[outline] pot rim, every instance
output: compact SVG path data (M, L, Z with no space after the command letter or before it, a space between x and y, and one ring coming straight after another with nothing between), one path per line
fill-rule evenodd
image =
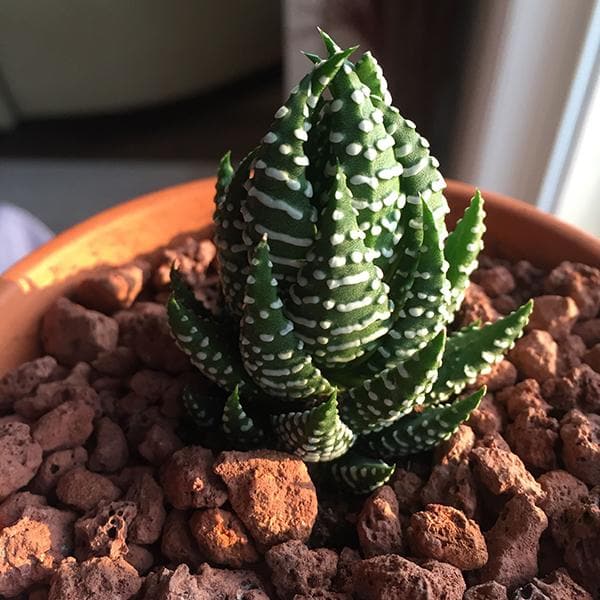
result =
M65 231L18 262L0 276L0 309L3 317L0 321L0 377L9 370L39 355L42 350L39 332L41 317L58 296L67 293L80 280L99 269L125 264L139 257L150 257L158 250L178 243L188 236L207 237L211 233L215 178L206 178L162 189L120 204L96 215ZM566 259L600 267L600 240L521 201L491 192L485 192L488 230L486 246L492 255L514 261L525 259L546 268L552 268ZM446 192L451 209L447 222L451 228L469 202L476 188L466 183L449 180Z
M25 276L29 269L45 256L63 248L88 231L108 224L133 211L139 210L149 203L159 202L161 199L158 193L168 191L172 194L185 191L188 186L196 184L200 181L213 183L217 180L213 177L167 187L123 202L92 216L60 233L52 239L18 261L3 273L0 276L13 281ZM482 195L486 201L496 204L505 211L519 218L538 222L542 227L555 230L563 237L576 238L582 247L587 248L590 255L597 255L600 264L600 239L587 232L535 207L528 203L506 195L482 189ZM457 180L447 179L448 191L467 198L471 196L476 186Z

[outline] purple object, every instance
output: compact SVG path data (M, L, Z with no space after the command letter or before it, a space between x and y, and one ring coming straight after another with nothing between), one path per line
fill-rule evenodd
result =
M17 261L53 237L53 233L45 224L25 210L13 205L0 203L0 274Z

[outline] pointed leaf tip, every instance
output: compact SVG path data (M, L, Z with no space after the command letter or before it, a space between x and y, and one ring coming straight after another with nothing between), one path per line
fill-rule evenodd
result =
M417 453L432 448L444 440L448 439L479 405L486 391L484 386L475 392L464 398L460 398L452 403L426 407L423 412L409 415L398 421L391 426L375 434L371 434L363 438L370 452L384 459L396 458Z
M341 421L337 408L337 393L335 387L328 399L324 402L305 411L277 415L271 417L273 427L279 442L285 450L298 456L306 462L329 462L345 454L352 445L356 438L352 431Z

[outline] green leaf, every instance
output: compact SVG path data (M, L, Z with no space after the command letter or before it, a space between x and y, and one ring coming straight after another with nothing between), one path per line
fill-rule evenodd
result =
M198 315L208 319L212 318L217 319L204 305L201 301L197 299L192 289L187 283L181 273L175 265L173 265L170 272L170 285L172 292L179 300L183 304L189 309L193 311Z
M432 403L443 402L452 395L460 393L466 386L473 383L480 374L490 370L491 365L501 361L505 353L514 346L514 342L522 335L523 330L527 323L533 307L533 301L529 301L518 309L493 323L478 327L472 325L451 335L448 339L437 380L431 392L430 398Z
M271 420L276 437L283 449L301 458L306 462L325 462L333 460L346 453L355 440L354 434L341 420L338 413L337 400L337 394L335 390L328 400L303 412L295 412L272 416Z
M398 246L397 261L390 270L390 296L394 303L396 314L404 306L408 294L413 284L419 260L418 260L424 237L423 224L423 202L419 198L416 203L412 200L403 207L399 229L402 235Z
M263 430L255 424L254 420L249 416L241 405L238 386L234 390L229 396L224 406L221 424L223 430L229 440L236 449L244 449L254 447L264 441L265 435Z
M359 229L344 175L338 167L333 184L327 195L327 203L319 218L317 236L306 257L306 263L299 273L297 282L291 286L287 313L294 324L297 335L303 340L318 364L331 369L349 362L362 355L376 344L376 340L389 330L391 308L387 294L389 287L383 281L383 272L373 262L375 253L364 245L364 233Z
M191 384L187 384L182 390L181 399L185 411L196 427L205 430L205 429L212 430L220 423L224 406L223 399L203 388L199 388Z
M465 212L463 218L459 220L454 230L448 237L445 244L445 257L449 264L447 276L451 286L451 303L449 310L451 316L458 310L463 299L465 291L469 284L469 279L472 273L477 267L477 257L483 246L483 235L485 231L484 219L485 217L484 202L479 190L477 190Z
M416 131L414 122L401 116L397 108L393 106L388 106L381 100L375 97L372 103L384 113L384 123L386 130L392 137L394 141L394 153L396 160L404 167L400 180L400 188L408 202L416 202L419 196L424 200L434 215L435 221L442 240L446 238L445 216L449 211L448 205L443 193L446 184L438 169L439 163L436 158L430 155L429 142Z
M445 333L443 330L428 346L399 366L386 370L369 380L363 382L361 386L349 390L343 394L340 413L343 421L359 435L381 430L408 414L417 406L423 404L437 376L437 370L440 364L445 344Z
M353 197L353 205L358 211L358 222L361 229L366 234L365 245L375 251L375 264L385 270L396 261L396 250L400 237L398 230L404 198L400 196L400 175L403 167L396 161L393 150L393 140L385 129L382 110L374 106L371 100L371 90L359 78L351 62L347 61L329 85L332 96L329 115L331 129L329 139L334 161L330 162L326 168L326 175L335 172L335 160L340 164L347 178L348 185ZM325 32L320 32L329 52L338 47Z
M252 163L256 150L252 150L241 162L231 180L226 192L218 204L214 215L215 229L215 240L218 258L217 265L224 298L230 312L235 315L240 315L242 305L245 281L248 270L248 249L243 239L244 223L241 214L241 209L246 200L247 194L245 184L249 177Z
M275 114L275 120L257 152L253 176L250 182L247 201L242 209L246 225L245 236L247 244L252 246L259 242L265 233L269 235L270 257L274 265L274 276L279 280L295 281L298 269L302 266L306 252L314 238L317 212L312 200L314 191L306 170L309 165L304 146L307 141L313 115L317 109L320 95L353 49L348 49L333 56L315 66L312 72L305 76L286 102Z
M333 481L340 492L349 492L353 494L365 494L369 493L385 484L391 477L395 469L395 465L389 465L383 461L363 456L351 450L337 460L317 465L317 477L326 483Z
M285 399L299 399L319 397L331 393L332 387L312 361L312 357L304 351L304 342L295 335L293 323L284 315L282 302L278 293L278 285L273 275L273 265L269 259L269 245L265 238L258 243L251 259L240 329L240 350L245 368L255 382L267 394Z
M368 86L372 95L379 97L388 107L392 101L387 82L383 74L383 70L373 55L369 51L364 53L356 64L355 70L361 82Z
M432 214L427 205L423 202L423 242L421 246L413 284L407 293L405 303L398 312L398 318L386 336L382 337L378 348L361 367L361 372L376 373L404 362L414 352L425 347L444 327L448 319L447 305L449 300L449 283L445 275L447 268L437 228Z
M220 206L224 201L226 192L231 182L234 171L231 162L231 152L227 151L220 161L217 173L217 180L215 190L215 202L216 210L218 210Z
M330 158L329 135L330 128L329 117L329 103L321 96L318 104L311 118L310 122L311 126L308 132L308 138L305 145L306 156L310 157L310 163L306 168L306 174L307 180L311 182L313 187L313 203L318 210L321 210L323 206L323 197L325 192L331 184L332 177L325 175L325 168L327 163Z
M390 459L420 452L431 448L450 437L478 406L486 391L485 386L466 398L459 399L452 403L428 407L424 411L407 416L397 421L391 426L379 432L366 436L361 440L372 454L386 459Z
M186 306L185 299L178 296L175 289L167 302L167 315L172 334L177 344L182 351L189 355L191 362L210 380L216 383L229 392L233 391L238 383L246 395L252 395L258 392L255 386L244 370L238 348L230 342L237 337L236 332L223 323L197 315L194 311Z

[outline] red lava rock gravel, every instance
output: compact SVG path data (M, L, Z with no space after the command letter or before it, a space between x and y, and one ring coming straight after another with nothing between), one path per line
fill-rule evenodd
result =
M116 486L105 476L89 471L82 467L78 467L69 471L59 479L56 489L56 495L60 501L81 512L85 512L95 507L100 501L105 500L111 501L117 499L121 494L121 490Z
M119 334L118 323L111 318L99 312L87 309L64 298L59 298L48 311L43 319L41 335L45 351L64 365L73 365L80 361L93 361L99 354L116 348Z
M117 558L127 553L128 547L126 541L128 537L128 530L137 513L137 506L131 502L111 502L101 501L96 508L77 520L75 525L76 554L78 559L84 560L93 556L108 556L112 558Z
M73 293L75 300L83 305L100 312L110 314L119 310L129 308L133 303L141 291L150 265L132 264L96 274L82 281L76 288Z
M183 386L192 382L209 393L209 387L170 338L164 307L171 263L175 260L200 299L216 307L214 245L189 238L176 248L159 251L155 257L116 269L103 270L78 284L70 298L57 299L43 320L40 332L44 354L0 378L0 597L34 600L141 600L404 600L600 599L600 270L566 261L547 274L524 260L514 264L483 256L467 294L456 325L495 320L533 296L537 302L527 331L507 357L475 382L487 385L489 393L468 422L434 452L401 462L387 485L364 498L341 497L316 490L305 464L293 456L268 450L247 452L211 450L209 440L183 438L179 427L183 414L179 398Z
M486 536L489 559L478 575L479 580L483 582L492 580L500 583L510 588L523 584L532 579L537 573L537 561L540 536L547 526L548 521L544 512L536 506L532 497L518 494L507 502L498 520Z
M79 600L86 598L97 600L127 600L133 597L139 590L142 584L142 580L135 569L128 562L121 558L113 560L108 557L99 557L78 563L72 558L68 558L61 563L52 580L48 600Z
M404 546L402 527L399 510L399 504L394 490L386 484L374 492L365 502L357 521L357 530L361 549L365 557L370 557L383 554L401 554Z
M189 523L191 531L200 549L209 560L217 564L238 568L250 563L254 563L259 560L259 556L252 541L248 535L242 523L235 514L225 510L215 508L197 511L192 516Z
M460 511L452 507L441 505L432 504L427 506L425 511L415 513L411 515L408 531L409 542L413 555L434 559L451 564L464 571L476 569L484 566L488 560L487 546L484 538L477 523L469 519Z
M447 600L461 600L466 586L460 570L450 565L431 560L423 562L421 566L398 555L390 554L357 562L353 570L353 585L357 597L362 600L390 600L404 598L410 598L416 600L429 600L435 598L443 598Z
M272 580L281 598L286 599L293 599L296 594L305 594L315 589L328 589L337 570L338 556L336 552L326 549L309 550L301 541L292 540L273 547L265 554L265 559L271 571Z
M302 461L287 454L268 450L259 450L248 453L224 452L218 458L213 470L224 480L228 489L230 503L259 546L266 547L293 539L307 541L317 516L317 498L315 488L309 476L306 465Z
M32 438L29 426L22 423L8 423L0 426L0 502L12 493L26 485L34 476L42 461L42 447Z
M193 508L218 507L225 503L227 499L227 493L222 481L213 472L214 456L211 451L200 447L188 447L174 453L168 462L163 466L161 479L165 494L172 506L181 510Z

